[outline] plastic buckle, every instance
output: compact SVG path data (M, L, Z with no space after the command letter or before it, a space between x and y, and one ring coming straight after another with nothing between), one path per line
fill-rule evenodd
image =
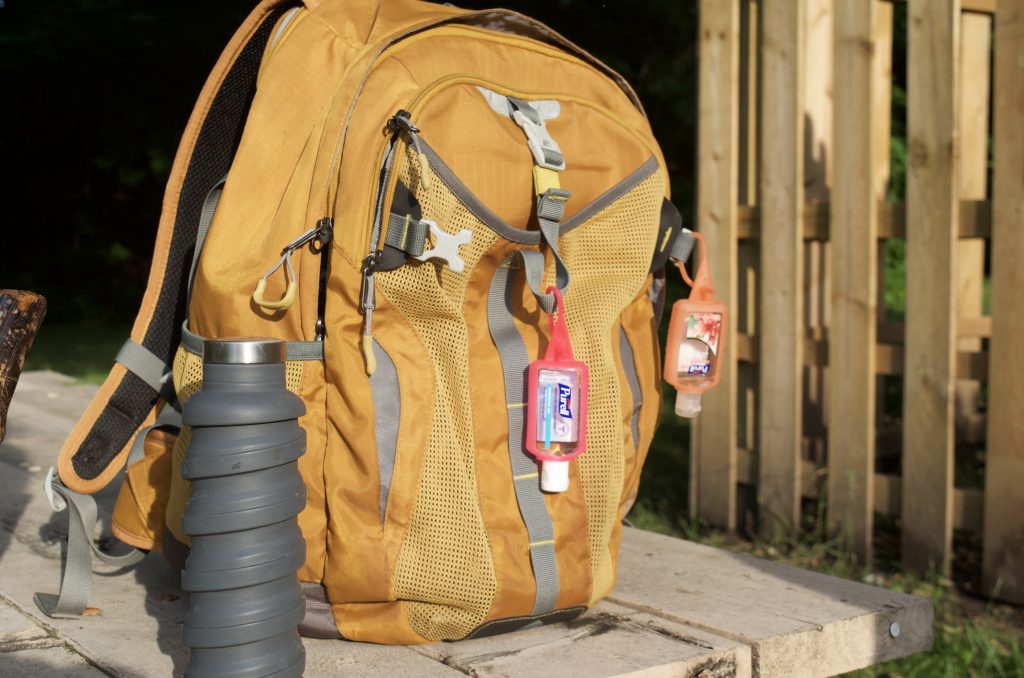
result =
M434 247L413 258L422 261L426 261L432 258L443 259L454 273L462 273L465 267L465 263L458 252L460 247L471 242L473 233L467 229L463 229L453 235L442 230L435 221L424 219L420 222L427 225L434 237Z
M54 475L55 467L50 467L44 479L44 493L52 509L58 513L64 511L67 507L67 503L64 498L54 492L53 487L55 482L60 482L59 479L55 479Z
M551 136L543 122L538 124L531 120L521 110L514 110L511 117L523 130L527 138L527 144L534 158L535 164L541 167L562 172L565 168L565 162L559 146Z

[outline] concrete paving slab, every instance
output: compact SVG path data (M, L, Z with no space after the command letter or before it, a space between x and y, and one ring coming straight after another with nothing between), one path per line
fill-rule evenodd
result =
M61 676L80 678L100 678L109 675L92 665L82 656L62 645L46 649L30 649L14 652L0 653L0 674L6 678L37 678Z

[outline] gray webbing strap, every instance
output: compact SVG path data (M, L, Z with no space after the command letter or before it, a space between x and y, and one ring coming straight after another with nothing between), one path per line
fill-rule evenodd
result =
M524 442L526 390L525 376L529 365L529 357L523 340L513 321L512 308L512 266L517 255L522 257L529 282L532 260L534 268L539 258L540 269L543 276L543 255L537 252L519 250L510 255L493 275L488 294L488 321L490 333L497 347L503 368L509 432L509 450L517 502L528 533L531 561L536 582L535 602L531 615L541 614L555 610L560 588L560 582L554 546L554 527L540 488L537 462L526 451Z
M188 281L187 303L190 303L195 276L199 258L209 231L210 226L221 197L227 176L225 174L211 189L204 200L199 223L196 240ZM185 307L187 313L188 305Z
M571 195L569 190L551 188L537 198L537 215L543 240L547 243L555 262L557 288L564 293L570 282L570 274L558 251L559 223L565 211L566 203ZM521 251L527 275L527 281L545 312L550 313L554 311L554 297L540 289L543 278L544 255L540 255L540 272L536 271L535 257L528 255L539 255L539 252Z
M323 360L324 353L322 341L287 341L286 346L286 360L291 361L309 361ZM182 326L182 347L188 352L198 356L202 356L204 338L190 330L186 319Z
M59 512L69 507L69 521L67 555L59 594L35 593L34 601L43 613L52 618L72 618L80 616L87 606L91 588L91 555L95 556L102 564L118 567L128 567L141 561L146 556L145 552L135 549L121 555L112 555L99 550L93 542L92 537L97 518L96 504L92 496L79 494L70 490L63 485L51 469L46 478L47 494L54 509Z
M390 246L406 253L413 257L417 257L423 254L430 229L427 223L414 219L409 215L401 215L390 213L384 244Z
M692 231L684 228L674 240L669 249L669 256L672 260L685 262L689 257L695 245L695 238L691 235Z
M166 365L162 359L134 340L129 338L122 346L115 358L116 362L121 364L130 372L137 376L154 390L159 393L165 390L169 377L170 367Z

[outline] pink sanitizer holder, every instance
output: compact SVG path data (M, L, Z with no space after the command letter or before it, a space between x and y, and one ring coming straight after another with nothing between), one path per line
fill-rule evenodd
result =
M586 423L588 403L588 366L574 359L565 318L565 308L561 293L553 286L547 291L555 295L555 309L549 317L551 338L543 359L532 362L528 372L528 386L526 447L541 463L541 490L548 492L563 492L569 487L569 462L584 452L586 447Z

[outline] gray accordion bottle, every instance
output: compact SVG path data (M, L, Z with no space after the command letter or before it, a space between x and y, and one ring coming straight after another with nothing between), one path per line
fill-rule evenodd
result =
M191 439L182 475L191 482L191 495L181 527L191 538L191 550L182 577L182 588L192 593L183 637L191 652L187 677L302 676L306 655L297 629L306 609L296 573L305 560L305 545L295 517L305 508L306 494L296 461L305 451L305 433L296 420L306 411L302 400L286 390L286 343L267 339L230 339L205 341L202 389L185 403L182 422L191 427Z

